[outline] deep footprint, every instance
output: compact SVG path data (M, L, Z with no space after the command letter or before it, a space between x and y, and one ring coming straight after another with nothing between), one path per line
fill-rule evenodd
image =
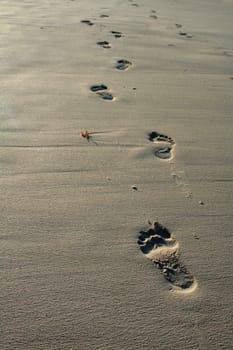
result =
M161 271L165 279L175 286L183 290L189 288L193 285L194 281L194 277L189 272L185 266L180 260L180 255L178 249L178 244L176 240L172 236L169 230L158 222L155 222L148 230L144 231L140 231L137 242L143 254L148 255L148 258L155 263L156 267Z
M119 60L118 60L116 65L116 69L121 70L127 70L132 64L131 62L125 59L121 59Z
M170 159L172 156L173 146L175 143L175 142L172 138L167 136L168 135L161 134L155 131L153 131L148 134L148 140L152 142L156 145L154 153L156 157L160 158L161 159Z

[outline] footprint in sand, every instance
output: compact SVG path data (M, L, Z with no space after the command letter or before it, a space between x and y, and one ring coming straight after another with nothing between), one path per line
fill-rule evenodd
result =
M161 271L165 279L169 281L173 286L177 287L182 290L185 290L189 288L193 287L195 281L194 277L187 269L184 264L180 261L179 244L166 227L162 226L159 222L155 222L149 229L144 231L140 231L137 242L143 254L148 258L155 263L156 267Z
M94 25L94 23L89 20L82 20L79 22L86 24L90 26Z
M158 16L156 14L156 10L151 10L151 15L149 17L154 19L158 19Z
M158 16L153 14L149 16L151 17L149 18L158 19Z
M111 44L107 41L100 41L96 43L98 44L96 45L98 45L106 49L107 49L111 48Z
M155 156L161 159L171 159L172 157L173 150L175 143L175 142L172 138L167 136L163 134L161 134L155 131L153 131L148 134L148 139L155 144L155 150L154 152Z
M180 31L179 34L181 36L191 39L193 36L192 35L187 33L188 32Z
M122 32L112 30L111 32L110 30L111 35L112 33L116 39L119 38L121 38L123 34L122 33Z
M121 59L119 60L118 60L116 65L116 69L121 70L127 70L131 65L132 67L132 63L129 61L125 59Z
M102 99L107 100L113 100L114 98L110 91L109 91L107 86L103 84L100 84L96 85L92 85L90 88L91 91L94 92L102 98Z

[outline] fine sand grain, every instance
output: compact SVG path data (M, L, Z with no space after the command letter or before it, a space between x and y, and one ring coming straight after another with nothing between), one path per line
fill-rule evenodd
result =
M0 203L1 315L0 350L11 350L231 350L233 342L232 316L233 306L232 297L233 273L232 244L233 98L232 0L155 0L36 0L1 0L0 5L0 51L1 98L0 103L0 163L1 199Z

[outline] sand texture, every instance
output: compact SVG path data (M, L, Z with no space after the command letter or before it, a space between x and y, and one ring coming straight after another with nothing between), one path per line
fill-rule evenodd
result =
M1 0L0 5L0 179L1 183L0 258L1 265L0 304L1 317L0 350L231 350L233 342L233 260L232 255L233 109L233 2L229 0L29 0Z

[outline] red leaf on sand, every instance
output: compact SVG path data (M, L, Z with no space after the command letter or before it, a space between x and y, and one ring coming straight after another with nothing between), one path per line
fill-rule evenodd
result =
M90 133L86 130L87 131L82 131L81 134L81 136L87 139L88 142L90 138Z
M86 130L87 131L82 131L81 134L82 137L87 138L87 141L90 137L90 133Z

